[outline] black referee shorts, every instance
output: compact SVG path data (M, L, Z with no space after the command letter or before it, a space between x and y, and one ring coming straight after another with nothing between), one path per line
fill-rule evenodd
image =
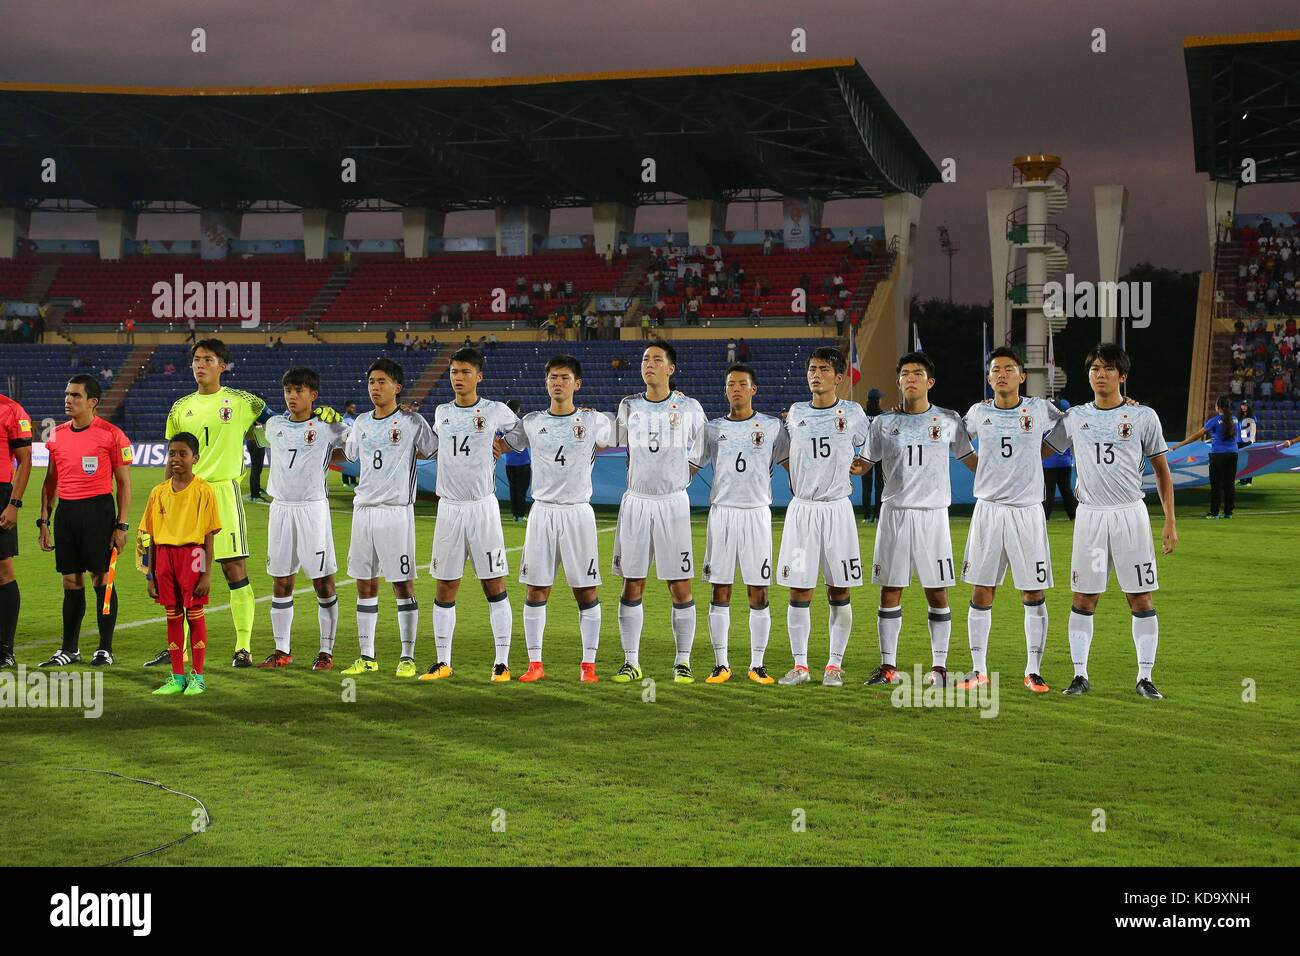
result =
M61 575L89 572L101 574L107 572L112 548L112 536L117 519L117 510L112 494L106 494L84 499L60 500L53 516L53 528L56 568Z
M6 531L0 531L0 561L17 556L19 552L19 540L17 524L15 527ZM12 483L0 483L0 511L8 506L12 493ZM21 509L18 514L22 514Z

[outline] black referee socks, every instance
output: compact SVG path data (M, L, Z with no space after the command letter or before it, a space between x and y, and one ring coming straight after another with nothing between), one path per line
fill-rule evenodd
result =
M85 612L85 588L71 589L64 588L63 607L62 611L63 623L62 652L70 656L79 652L79 636Z
M110 599L109 611L107 615L102 614L106 584L94 588L96 599L95 607L99 636L99 649L111 654L113 637L118 611L118 591L114 589Z
M7 653L12 655L14 651L15 636L20 607L20 595L18 582L15 580L0 586L0 655Z

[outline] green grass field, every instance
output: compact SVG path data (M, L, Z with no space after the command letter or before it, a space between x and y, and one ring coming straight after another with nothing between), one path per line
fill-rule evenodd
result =
M1265 476L1240 494L1234 522L1205 522L1206 490L1179 494L1180 545L1160 566L1161 641L1155 679L1168 700L1148 703L1134 694L1135 657L1126 606L1113 587L1098 609L1090 698L1066 699L1059 692L1072 677L1065 631L1071 526L1059 509L1050 525L1057 588L1047 598L1052 622L1043 674L1055 690L1039 698L1020 687L1024 650L1021 609L1008 581L995 606L989 665L1003 674L997 718L984 720L975 709L895 709L888 692L861 686L877 659L874 588L857 590L844 689L759 687L743 679L748 657L747 617L738 594L732 617L731 658L739 679L718 687L701 682L712 662L706 619L707 593L697 581L696 685L674 686L667 594L659 584L647 591L642 667L657 683L652 703L641 688L608 681L621 661L616 620L618 580L608 575L614 514L600 510L604 614L599 685L578 684L577 613L569 592L556 588L547 628L548 679L536 685L488 683L492 649L484 598L473 580L461 591L454 680L430 684L396 680L397 637L391 590L380 596L379 673L358 679L355 702L344 702L341 674L309 672L317 641L313 598L298 596L294 666L277 672L230 669L233 634L224 582L216 581L210 614L209 693L198 699L151 697L166 671L139 666L164 644L165 629L139 574L122 561L116 663L105 676L103 715L92 721L69 709L0 710L0 862L7 864L103 864L189 833L193 803L157 789L67 768L95 768L155 780L203 799L213 815L207 832L141 862L167 865L516 864L797 864L1294 865L1300 862L1300 704L1288 681L1294 665L1300 478ZM22 520L20 661L32 666L59 646L61 595L52 557L37 549L30 510ZM269 580L263 572L267 506L249 503L253 585L259 598L254 655L270 653ZM930 662L922 593L915 586L905 596L900 665ZM784 589L775 587L768 663L778 675L789 667ZM949 596L955 610L950 671L968 669L964 612L971 590L960 584ZM337 658L350 660L356 650L353 586L343 583ZM333 475L331 491L340 564L345 564L351 495ZM433 582L422 574L419 665L431 662ZM814 601L811 662L817 675L827 649L825 598ZM512 583L515 675L523 671L522 586ZM426 564L432 538L431 505L418 506L418 554ZM134 522L161 469L136 469ZM525 526L506 522L514 583ZM953 509L953 539L959 556L966 537L969 509ZM874 528L860 526L864 564L870 564ZM703 561L704 514L695 516L697 561ZM87 659L97 642L90 616L81 647ZM1242 701L1246 679L1256 681L1256 702ZM1105 812L1105 832L1093 830L1098 807Z

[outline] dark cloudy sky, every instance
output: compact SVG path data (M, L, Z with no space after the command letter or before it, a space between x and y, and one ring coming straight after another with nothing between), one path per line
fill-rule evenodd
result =
M1295 4L1278 0L1101 0L1094 2L999 0L648 0L644 2L380 0L212 0L200 4L181 0L8 0L0 20L0 81L124 85L287 85L685 67L791 60L790 29L807 30L810 58L856 57L935 161L957 159L958 182L932 187L924 200L916 290L923 296L946 292L946 265L938 250L936 227L945 220L963 248L956 261L955 295L960 300L983 301L991 296L984 190L1007 184L1014 154L1044 151L1062 155L1072 180L1072 206L1059 221L1073 235L1071 270L1082 278L1096 275L1093 185L1122 182L1131 192L1122 266L1146 259L1168 267L1203 269L1207 257L1202 176L1194 173L1182 39L1189 35L1266 31L1300 27ZM1239 212L1300 209L1300 187L1254 186L1239 198ZM880 203L856 200L828 206L824 225L881 223ZM198 233L195 219L157 216L142 220L141 234L167 238ZM47 214L33 222L33 235L92 235L93 224ZM685 227L685 207L652 207L638 214L637 228ZM396 216L351 216L349 236L398 235ZM246 237L297 234L292 217L263 217L245 226ZM489 234L490 213L449 216L448 234ZM589 211L558 211L551 220L554 232L589 232ZM733 206L728 226L752 228L754 208ZM1090 53L1090 32L1098 26L1107 30L1108 53ZM489 52L490 30L507 29L508 53ZM190 53L190 30L207 29L208 53ZM778 209L762 207L759 225L778 225Z

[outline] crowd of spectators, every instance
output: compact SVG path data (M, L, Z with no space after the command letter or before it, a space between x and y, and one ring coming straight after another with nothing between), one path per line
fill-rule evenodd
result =
M1238 306L1258 315L1300 315L1300 282L1297 278L1296 260L1300 250L1300 230L1295 226L1276 226L1266 216L1258 226L1237 227L1233 232L1244 253L1238 267L1236 298Z
M1273 321L1271 330L1263 318L1246 321L1238 320L1235 324L1231 345L1233 369L1229 390L1235 399L1300 399L1300 364L1297 360L1300 338L1295 317Z

